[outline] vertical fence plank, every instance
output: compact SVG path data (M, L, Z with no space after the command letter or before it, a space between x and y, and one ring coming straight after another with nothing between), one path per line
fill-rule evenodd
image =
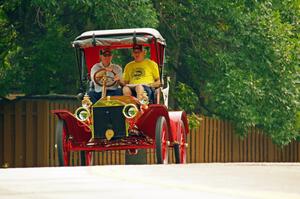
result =
M190 147L190 161L191 163L195 163L195 131L193 130L191 130L191 134Z
M247 145L246 143L247 149L247 161L250 162L252 161L252 152L251 148L252 150L251 146L252 142L251 143L252 138L251 131L251 127L248 131L247 136Z
M103 152L102 151L100 152L96 152L98 153L98 157L99 165L103 165Z
M107 155L108 157L107 151L104 151L103 154L103 164L106 165L107 165Z
M257 145L256 140L256 136L254 127L251 127L251 158L252 160L250 161L255 162L256 160L256 149Z
M201 152L199 151L201 151L200 140L200 127L196 127L198 128L195 128L195 133L196 137L195 144L195 163L199 163L200 161Z
M189 134L187 136L188 147L187 150L187 163L191 163L190 153L192 145L191 144L191 137L192 133L190 131Z
M173 159L172 157L173 155L172 151L173 147L172 149L170 148L166 149L168 150L168 163L172 163Z
M255 147L253 151L254 157L254 162L258 162L259 160L259 148L260 144L259 135L257 131L256 132L256 128L253 127L253 139L254 145Z
M151 164L151 149L148 149L146 150L147 154L147 164Z
M221 147L222 149L221 140L221 121L219 120L217 120L217 125L216 123L217 131L217 146L216 144L217 152L217 157L216 161L219 162L221 162Z
M227 162L229 161L228 152L228 134L230 133L229 124L226 120L224 127L224 152L225 156L224 157L224 161Z
M295 155L294 146L294 141L292 141L292 142L289 146L289 153L287 154L288 156L288 161L290 162L294 162L295 160L294 159Z
M114 165L118 165L119 163L119 151L114 151L114 157L113 162L114 160Z
M293 141L286 147L288 147L288 151L286 155L287 156L287 160L288 162L292 162L293 160L294 154L294 152L293 147L294 149Z
M26 161L25 165L28 167L33 167L34 165L34 156L33 137L33 106L32 101L28 101L30 100L26 101L26 134L25 138L26 152Z
M3 144L4 140L4 104L1 104L0 102L0 168L4 166L5 166L4 163L4 142Z
M99 165L99 152L93 152L93 165Z
M205 148L204 144L205 140L204 125L204 117L202 116L200 121L199 142L199 162L202 162L200 163L204 162L204 156L205 150L204 146Z
M49 153L49 133L48 129L49 123L49 111L48 106L49 108L49 102L47 101L40 101L39 99L37 106L38 110L37 108L38 120L37 125L38 135L37 133L38 140L37 144L38 148L38 154L37 165L40 166L45 166L49 165L49 161L48 157Z
M147 164L151 164L150 163L151 158L150 149L146 149L146 151L147 157L146 155L147 159Z
M298 156L298 144L295 140L294 145L294 152L295 150L294 158L294 162L298 162L299 161Z
M121 156L120 157L120 163L121 165L125 165L125 151L123 150L124 151L120 151Z
M234 134L234 130L230 122L228 122L227 125L226 132L227 130L226 137L226 142L227 144L226 149L227 155L226 153L227 159L226 163L227 162L231 162L232 160L232 156L231 152L232 148L232 138Z
M112 160L114 165L118 165L119 163L119 152L118 151L114 151L113 154L113 160Z
M111 151L111 160L110 164L115 165L116 164L115 157L116 159L116 155L115 151Z
M234 134L232 136L233 139L232 143L233 147L232 152L233 159L232 160L233 162L237 162L242 161L238 158L240 158L240 137L239 139L238 135Z
M264 146L263 147L264 143L264 139L260 131L257 129L256 132L258 135L257 139L259 140L259 152L258 150L259 155L258 162L262 162L263 160L263 154L264 148L263 150Z
M300 162L300 142L297 142L297 162Z
M151 160L151 164L155 164L156 162L156 150L155 149L151 149L151 154L152 154L151 158L152 156Z
M264 161L268 161L269 151L268 153L269 148L268 143L269 145L268 141L268 137L265 135L263 135L264 139Z
M208 161L211 162L213 161L213 119L211 118L209 118L209 128L210 130L208 132L208 144L209 148L208 152L209 150L208 157Z
M294 143L294 157L293 155L294 159L293 162L298 162L298 146L296 140Z
M243 162L247 162L248 160L248 154L247 141L248 141L246 136L245 138L244 136L243 141L243 158L242 156Z
M267 139L268 147L268 162L274 162L275 161L274 154L274 147L272 143L271 139Z
M233 140L233 136L234 134L233 129L231 125L229 125L229 128L230 130L228 134L228 161L231 162L232 162L232 158L233 156L232 157L233 144L232 146Z
M55 151L54 144L55 146L54 139L54 132L55 126L54 122L55 118L54 120L54 116L50 111L49 116L49 128L48 126L49 130L49 149L50 147L49 152L49 164L50 166L54 166L55 165L54 160L54 149ZM54 106L53 108L53 102L49 102L49 111L53 110Z
M213 158L212 156L212 161L215 162L217 161L217 138L216 119L212 119L212 125L213 129L212 134L213 135L212 140L212 150L213 152L212 151Z
M274 161L278 162L282 161L280 159L280 152L277 148L275 144L272 143L272 147L274 152Z
M15 149L15 158L14 156L15 162L15 167L20 167L24 166L24 156L25 156L23 147L24 147L23 141L25 141L23 132L24 133L23 129L24 129L23 125L22 116L22 103L23 102L19 101L15 104L15 118L14 116L15 124L15 135L14 137L15 141L14 145Z
M209 127L208 118L206 117L204 117L204 123L203 121L204 129L204 162L208 162L208 155L209 151L208 148L209 150L208 143L208 135Z
M220 156L220 162L225 162L225 128L224 130L225 126L225 121L220 121L220 147L219 145L221 153Z
M5 111L4 118L4 148L4 165L7 167L14 167L14 162L13 157L14 153L13 132L13 119L12 117L13 105L11 102L4 107L4 113Z

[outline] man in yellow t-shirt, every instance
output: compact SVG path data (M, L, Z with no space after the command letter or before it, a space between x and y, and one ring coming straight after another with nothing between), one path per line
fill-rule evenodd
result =
M160 79L159 75L158 66L155 62L149 59L145 59L146 51L144 50L142 45L134 45L133 47L132 56L134 57L134 61L132 61L125 66L123 77L123 82L125 85L123 88L123 94L126 96L136 95L139 100L142 96L145 90L151 103L151 97L153 94L152 88L156 88L160 86Z

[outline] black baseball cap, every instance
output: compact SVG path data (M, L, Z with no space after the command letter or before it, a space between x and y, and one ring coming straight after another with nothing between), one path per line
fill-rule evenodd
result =
M143 50L143 46L141 45L136 44L134 45L133 46L133 52L134 50L138 50L142 51Z
M112 55L111 49L107 48L105 48L101 50L100 53L102 55L110 55L108 56Z

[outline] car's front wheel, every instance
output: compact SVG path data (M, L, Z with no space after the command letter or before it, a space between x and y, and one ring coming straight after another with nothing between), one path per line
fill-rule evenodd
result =
M59 166L69 166L70 162L70 152L67 146L67 139L68 139L66 130L64 121L60 119L58 119L56 126L56 143L58 154L58 160Z
M156 160L158 164L167 164L168 162L168 126L165 117L161 116L157 118L155 132L156 155Z

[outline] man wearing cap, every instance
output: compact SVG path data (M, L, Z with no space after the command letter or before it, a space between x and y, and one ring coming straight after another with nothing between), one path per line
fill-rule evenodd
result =
M144 50L142 45L134 45L132 53L134 60L129 63L125 66L123 77L123 82L125 85L123 88L123 93L125 96L136 95L139 100L143 97L144 91L146 91L150 102L151 102L151 97L153 94L152 88L156 88L160 86L160 80L158 66L155 62L149 59L145 59L146 51Z
M114 64L111 62L113 57L112 52L109 48L106 48L100 51L100 63L96 63L91 69L90 73L90 77L94 85L94 91L90 91L88 94L93 104L98 101L101 97L102 93L102 87L95 82L100 80L98 79L94 79L95 74L95 73L101 69L105 69L106 73L106 75L112 77L116 82L116 83L109 87L107 87L106 95L109 96L115 96L122 95L121 89L120 86L120 77L122 77L122 68L118 65ZM113 71L116 75L115 75L111 72ZM97 78L97 74L96 76L95 78Z

